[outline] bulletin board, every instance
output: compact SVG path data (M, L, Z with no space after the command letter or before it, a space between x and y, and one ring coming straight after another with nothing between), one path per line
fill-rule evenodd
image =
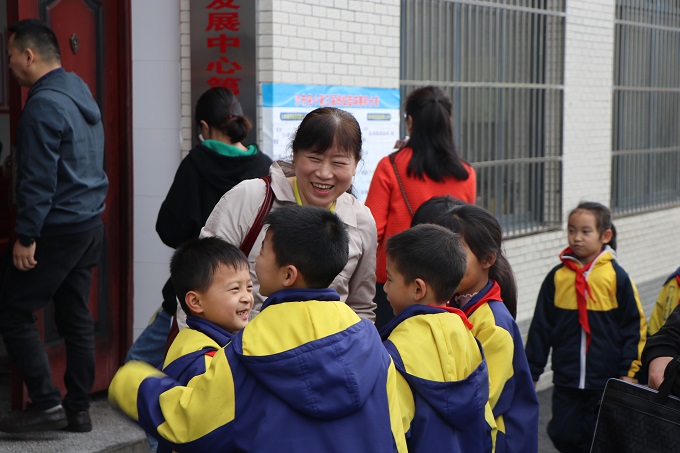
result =
M366 197L372 176L379 160L393 151L394 145L399 135L400 115L400 89L367 88L361 87L282 84L263 84L263 150L274 159L289 159L291 154L289 146L294 134L305 115L318 107L338 107L354 115L360 125L363 139L363 160L359 164L353 182L355 195L363 202Z

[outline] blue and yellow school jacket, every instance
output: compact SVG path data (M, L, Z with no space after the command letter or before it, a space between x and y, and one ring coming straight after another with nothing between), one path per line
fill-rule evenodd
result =
M194 377L204 374L216 352L230 342L232 338L232 334L207 320L189 315L187 319L188 328L182 329L178 334L168 350L162 371L182 385L188 385ZM172 445L166 443L165 439L160 438L156 453L167 453L172 452Z
M489 401L498 429L495 452L499 453L508 452L516 452L529 453L538 451L538 400L528 365L518 326L502 300L499 284L490 279L486 286L461 308L472 324L472 333L481 343L487 363L490 387Z
M663 285L658 297L652 314L649 320L648 335L650 336L656 333L666 321L670 314L680 302L680 266L674 273L670 275Z
M487 368L481 349L462 317L443 308L421 305L412 305L404 310L382 329L380 333L383 343L393 359L399 374L398 383L399 399L409 452L492 452L492 431L496 428L488 403L489 390Z
M588 319L591 332L591 343L586 353L586 335L579 322L575 282L576 274L562 263L551 270L545 279L540 290L525 349L532 377L535 382L543 372L551 347L552 351L553 384L566 387L582 389L603 390L608 379L624 376L636 378L641 365L640 360L646 337L646 320L634 283L616 260L615 252L608 245L596 258L586 276L590 292L587 296ZM563 259L571 259L582 265L575 256L564 256Z
M192 378L205 373L217 350L227 345L232 340L232 334L209 321L190 315L187 319L188 328L182 329L178 334L168 350L163 368L163 372L183 385L188 384Z
M225 452L407 452L397 396L397 373L372 323L359 318L332 289L296 289L277 291L265 301L262 312L255 318L224 347L217 350L205 372L195 377L185 386L150 366L140 362L129 362L118 371L110 385L109 396L111 403L135 420L149 433L167 440L176 451Z

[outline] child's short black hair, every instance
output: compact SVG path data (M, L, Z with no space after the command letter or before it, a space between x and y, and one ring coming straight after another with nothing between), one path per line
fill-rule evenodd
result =
M432 288L438 301L451 300L466 271L467 257L460 236L439 225L427 224L421 224L406 230L391 237L387 240L386 253L389 259L393 261L397 270L403 277L407 285L417 278L421 278Z
M436 221L443 213L456 206L467 204L463 201L447 195L442 196L435 196L426 201L418 208L414 214L411 222L411 226L422 224L440 224Z
M214 276L218 268L222 265L235 270L249 269L248 259L239 248L217 237L209 237L205 238L190 240L179 247L174 253L171 259L170 266L171 280L182 309L188 314L192 314L185 302L185 295L190 291L206 292L212 284Z
M305 280L307 286L311 288L327 288L347 264L349 256L349 237L345 226L338 216L326 209L312 206L289 205L277 209L269 213L265 220L271 235L272 244L278 266L294 265Z

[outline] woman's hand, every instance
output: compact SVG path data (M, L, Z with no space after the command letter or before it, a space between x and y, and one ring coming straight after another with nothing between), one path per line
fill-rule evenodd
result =
M664 356L658 357L652 360L649 365L648 384L650 388L658 390L664 379L664 373L667 366L673 359L673 357Z

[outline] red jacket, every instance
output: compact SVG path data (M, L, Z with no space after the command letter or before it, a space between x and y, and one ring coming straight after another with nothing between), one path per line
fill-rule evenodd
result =
M378 235L378 243L376 269L377 282L383 284L386 280L386 265L385 246L388 238L410 227L411 217L398 184L395 174L388 155L380 160L372 178L365 204L371 211L376 223ZM460 200L473 204L476 198L476 175L473 168L464 163L465 168L469 171L469 179L462 181L451 176L440 182L434 181L424 174L424 180L407 176L407 167L412 155L412 149L407 147L398 152L394 159L402 183L410 204L414 212L426 201L435 196L449 195Z

